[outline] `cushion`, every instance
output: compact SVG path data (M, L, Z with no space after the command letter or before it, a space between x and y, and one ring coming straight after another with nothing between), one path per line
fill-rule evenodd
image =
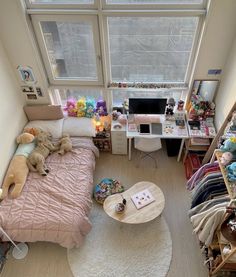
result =
M120 193L124 191L124 187L120 184L120 182L114 179L108 178L103 178L100 183L95 186L94 193L94 197L96 201L100 204L104 204L103 203L108 196L116 193Z
M83 117L78 118L72 117L68 117L64 119L63 128L62 132L65 133L69 134L71 136L87 136L91 137L95 136L95 127L92 119Z
M53 138L61 138L62 136L62 128L64 119L61 119L57 120L37 120L31 121L26 124L25 128L39 128L44 131L46 132L50 132Z
M62 119L63 117L63 112L60 105L34 105L30 106L24 106L24 110L27 116L28 120L32 121L33 120L55 120Z

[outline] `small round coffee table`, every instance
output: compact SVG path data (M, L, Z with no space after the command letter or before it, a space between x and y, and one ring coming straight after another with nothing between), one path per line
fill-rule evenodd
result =
M152 220L161 215L165 205L165 200L164 195L160 188L156 184L149 182L143 181L137 183L123 193L118 193L107 197L104 202L103 206L104 210L109 216L118 221L125 223L134 224L138 224L147 222ZM144 190L147 188L153 197L156 200L146 206L139 209L138 210L130 197L135 194ZM116 204L122 202L122 195L127 201L124 213L118 215L115 211Z

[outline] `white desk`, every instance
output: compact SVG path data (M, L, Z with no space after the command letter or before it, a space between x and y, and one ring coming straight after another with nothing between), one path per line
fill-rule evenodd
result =
M129 161L130 159L131 161L131 153L132 139L136 137L143 137L141 138L148 137L152 138L171 139L182 139L180 147L178 156L177 161L180 161L182 151L185 139L189 138L189 135L187 125L185 121L185 127L183 128L178 127L180 126L176 126L175 121L166 121L164 117L161 117L160 121L162 124L162 134L160 135L146 134L148 135L141 134L137 131L129 131L129 129L127 125L126 131L126 135L128 139Z

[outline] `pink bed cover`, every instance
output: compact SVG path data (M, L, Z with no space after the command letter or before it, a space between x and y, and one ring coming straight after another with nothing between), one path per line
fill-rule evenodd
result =
M28 177L20 197L16 199L4 199L0 205L0 222L1 226L14 241L23 242L48 241L57 243L64 247L69 248L80 246L84 238L91 228L91 224L88 218L92 203L91 196L93 185L93 172L95 168L95 156L98 156L98 151L91 138L72 138L73 146L73 151L62 156L54 153L47 158L46 163L51 172L46 177L42 177L37 173L29 173ZM4 236L2 236L3 241L8 239Z

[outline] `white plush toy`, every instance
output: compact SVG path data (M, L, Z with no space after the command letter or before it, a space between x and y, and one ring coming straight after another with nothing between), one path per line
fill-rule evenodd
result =
M220 163L225 166L229 164L233 158L233 154L230 152L224 152L221 157L220 159Z

